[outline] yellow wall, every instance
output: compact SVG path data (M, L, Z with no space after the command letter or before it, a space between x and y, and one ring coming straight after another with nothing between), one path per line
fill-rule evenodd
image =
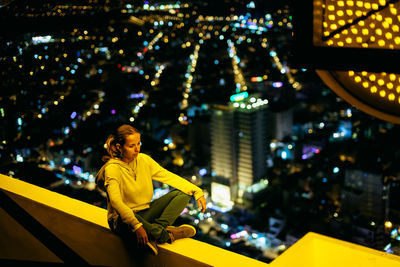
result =
M135 260L125 248L120 239L110 232L106 219L106 210L33 185L4 175L0 175L0 188L23 208L50 230L62 239L69 246L89 262L101 263L119 261L119 266L131 266ZM268 264L192 239L183 239L170 244L160 245L160 255L154 258L145 258L145 265L158 266L192 266L265 266L270 265L276 267L315 267L378 267L400 267L400 257L351 243L310 232L288 249L272 262ZM17 225L9 215L2 208L1 213L3 215L0 223L2 238L10 238L10 240L1 240L5 244L15 243L17 251L3 250L0 254L0 259L16 257L20 260L26 258L17 256L24 253L20 246L28 240L33 240L28 231L23 234L23 228ZM50 262L60 261L43 248L40 253ZM22 236L25 240L15 240ZM139 267L143 262L134 264ZM109 244L101 244L102 240ZM29 252L34 256L34 251Z

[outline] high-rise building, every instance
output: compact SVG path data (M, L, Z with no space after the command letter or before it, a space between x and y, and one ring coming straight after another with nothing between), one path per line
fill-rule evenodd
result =
M212 111L211 120L211 168L215 176L226 180L230 187L232 200L240 202L247 193L251 197L252 189L252 185L265 177L267 170L266 160L269 149L268 141L270 136L267 131L268 119L267 100L263 100L254 95L242 94L234 95L229 104L225 106L215 106Z
M380 223L384 221L387 213L386 209L387 209L388 194L387 189L383 182L382 174L376 174L354 169L349 169L345 171L345 186L342 192L341 200L342 204L342 210L351 214L359 214L368 220L374 223Z
M384 228L384 222L387 218L388 208L388 188L383 182L382 174L374 173L356 169L345 169L344 186L341 192L341 210L344 215L349 215L352 217L350 241L358 244L382 250L385 245Z
M236 169L237 165L235 154L236 156L236 144L235 146L236 138L234 128L234 110L232 107L224 106L215 106L212 111L211 122L211 167L216 176L229 178L236 181L237 173Z
M279 141L282 141L285 137L294 135L293 134L293 109L286 109L288 110L273 113L274 127L272 134L273 138Z

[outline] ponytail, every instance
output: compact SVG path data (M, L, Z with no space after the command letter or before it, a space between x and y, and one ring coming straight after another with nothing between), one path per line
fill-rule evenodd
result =
M103 156L102 159L104 162L109 160L111 158L118 158L121 152L117 149L114 135L111 134L107 139L105 145L108 155Z

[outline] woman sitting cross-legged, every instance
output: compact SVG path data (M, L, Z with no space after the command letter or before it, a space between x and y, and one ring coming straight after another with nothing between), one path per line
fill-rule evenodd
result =
M96 175L96 185L107 193L108 222L111 230L115 233L126 237L133 233L137 240L138 244L147 246L153 254L158 255L157 244L172 242L178 239L195 236L196 231L193 226L185 224L178 227L172 226L189 202L192 196L197 200L198 207L204 214L206 207L206 201L201 189L188 181L166 170L149 156L140 152L141 142L141 135L136 129L126 124L119 127L115 134L110 135L106 141L108 156L104 157L105 163ZM152 179L170 185L176 189L153 201L153 188Z

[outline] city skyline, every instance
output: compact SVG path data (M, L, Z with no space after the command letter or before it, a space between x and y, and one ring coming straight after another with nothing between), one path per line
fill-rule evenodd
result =
M104 198L93 190L93 179L105 154L104 143L113 128L123 123L132 124L142 132L143 152L151 155L165 167L202 187L212 200L212 186L217 182L222 185L218 168L225 164L212 162L214 144L236 150L225 138L213 140L213 131L217 131L213 117L218 110L260 108L261 103L271 116L268 123L274 127L257 131L253 138L259 140L242 149L255 152L253 145L264 148L258 155L258 165L263 167L261 173L245 181L243 190L252 193L250 214L240 213L244 205L240 203L230 211L239 214L236 220L227 215L218 215L228 228L215 229L212 239L224 248L240 251L241 247L234 248L232 240L243 237L233 235L229 221L238 234L242 225L251 225L254 231L271 234L273 222L283 223L273 237L280 242L301 236L311 230L359 243L350 225L366 228L377 236L389 228L393 230L400 226L396 212L395 196L389 192L400 179L400 171L395 161L400 159L399 126L373 117L348 104L325 85L312 69L296 69L291 67L292 37L292 11L288 1L269 6L261 1L171 2L144 2L139 5L132 2L85 1L79 5L64 0L39 6L39 1L28 6L20 1L9 1L0 8L0 16L3 22L23 24L12 31L3 27L0 39L0 119L0 167L3 174L26 180L104 207ZM375 176L387 190L387 212L376 222L367 215L363 218L342 212L340 195L344 192L349 199L361 189L351 188L346 172ZM397 235L386 232L384 242L364 241L364 245L383 250L391 241L395 248ZM246 117L237 126L239 137L247 134ZM193 213L193 224L204 224L206 220ZM35 180L27 176L40 171L44 178ZM227 151L239 157L247 153ZM229 118L220 120L221 128L226 122ZM214 157L222 160L220 150ZM254 123L249 123L248 127L259 127ZM256 121L263 125L260 116ZM255 93L260 98L252 100ZM263 133L270 131L268 138Z

